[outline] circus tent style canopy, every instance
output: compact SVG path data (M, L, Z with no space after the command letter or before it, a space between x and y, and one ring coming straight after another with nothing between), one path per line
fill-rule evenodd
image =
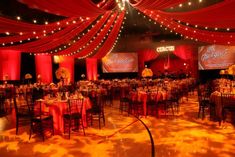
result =
M181 12L167 11L173 7L185 5L191 5L192 1L182 0L161 0L157 1L153 0L99 0L94 1L88 0L62 0L58 1L52 0L43 1L37 0L19 0L19 2L25 5L29 8L33 8L41 11L60 16L60 20L49 23L42 24L32 23L22 21L20 17L13 19L4 16L0 17L0 50L7 50L5 49L17 50L31 53L47 55L55 55L72 56L76 58L87 58L87 57L100 59L113 49L121 31L125 26L124 22L128 7L131 6L139 13L153 21L159 23L167 29L178 34L188 39L214 44L235 45L234 31L235 27L235 18L232 13L235 7L235 1L231 0L220 1L209 6L191 11Z

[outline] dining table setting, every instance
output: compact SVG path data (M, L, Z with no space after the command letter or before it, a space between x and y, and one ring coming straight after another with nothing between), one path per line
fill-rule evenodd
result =
M86 127L87 127L86 114L86 110L90 109L92 106L89 97L84 97L81 93L77 92L73 94L69 95L67 91L66 93L66 97L64 98L62 97L62 93L58 92L57 96L55 97L51 97L49 94L43 97L45 98L36 100L36 104L34 105L41 105L41 108L43 112L46 112L53 116L53 122L55 134L62 134L64 130L64 124L63 115L68 112L68 103L69 99L75 99L82 98L83 100L83 106L81 116L82 114L83 126Z

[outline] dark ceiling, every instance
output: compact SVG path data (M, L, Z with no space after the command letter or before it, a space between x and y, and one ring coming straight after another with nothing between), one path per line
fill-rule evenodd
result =
M132 7L128 4L127 3L126 7L128 11L126 18L122 35L126 36L130 35L137 34L144 36L149 36L161 38L179 39L180 37L161 28L159 24L154 24L153 20L150 22L148 18L144 18L141 14L139 15L137 11ZM39 25L40 24L44 24L45 21L51 22L63 19L65 17L62 17L50 14L37 10L28 8L26 5L20 3L16 0L1 0L0 3L0 16L8 17L9 18L16 19L17 15L21 17L22 21L31 22L35 19L37 19ZM171 8L165 11L173 12L172 11L182 12L185 11L190 11L195 9L199 9L212 4L219 2L223 0L204 0L200 3L199 0L191 0L191 5L188 5L188 2L184 4L183 3L183 8L178 6L174 8ZM97 3L102 0L93 0L94 3Z

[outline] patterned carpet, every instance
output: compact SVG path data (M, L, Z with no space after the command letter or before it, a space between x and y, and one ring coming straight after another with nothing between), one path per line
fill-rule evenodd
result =
M138 157L151 157L151 144L149 135L145 127L133 116L127 116L127 114L121 114L117 108L119 104L118 101L114 101L114 105L112 107L106 106L105 111L106 121L106 125L99 129L96 122L94 126L86 128L86 136L83 135L82 130L78 132L73 132L70 141L67 136L56 135L52 137L48 137L43 143L39 137L35 136L29 140L29 127L21 127L19 131L19 135L15 136L15 123L11 115L6 118L0 118L0 151L1 157L28 157L32 156L41 157L105 157L129 157L133 156ZM156 157L235 157L235 130L234 126L227 122L219 126L217 122L208 121L208 116L203 120L197 118L198 106L197 97L196 94L189 97L188 102L185 98L180 101L180 112L174 116L168 114L160 113L160 116L157 118L153 116L141 117L140 118L148 127L153 137Z

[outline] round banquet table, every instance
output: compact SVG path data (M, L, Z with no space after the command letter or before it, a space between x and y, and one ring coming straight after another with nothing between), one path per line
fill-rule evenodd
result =
M215 107L216 117L220 119L222 118L222 111L223 107L222 100L222 93L217 91L213 92L210 96L210 102L215 104ZM234 102L235 101L235 97L233 97L233 99L232 97L230 101L230 99L226 101L228 101Z
M69 101L65 100L52 99L50 100L41 99L36 102L40 102L42 106L42 111L44 112L48 112L53 116L53 120L54 130L55 134L62 134L64 131L64 125L63 116L67 111L68 102ZM90 99L87 97L85 97L83 102L82 117L84 127L87 127L86 114L86 110L90 109L92 107L91 104Z
M144 91L138 91L136 92L130 92L131 98L133 100L138 100L139 102L143 102L143 106L144 116L148 115L147 114L147 104L148 94L150 94L150 97L148 98L152 98L151 99L156 101L157 102L162 100L166 100L167 98L167 92L165 91L152 92L148 92L148 93Z

